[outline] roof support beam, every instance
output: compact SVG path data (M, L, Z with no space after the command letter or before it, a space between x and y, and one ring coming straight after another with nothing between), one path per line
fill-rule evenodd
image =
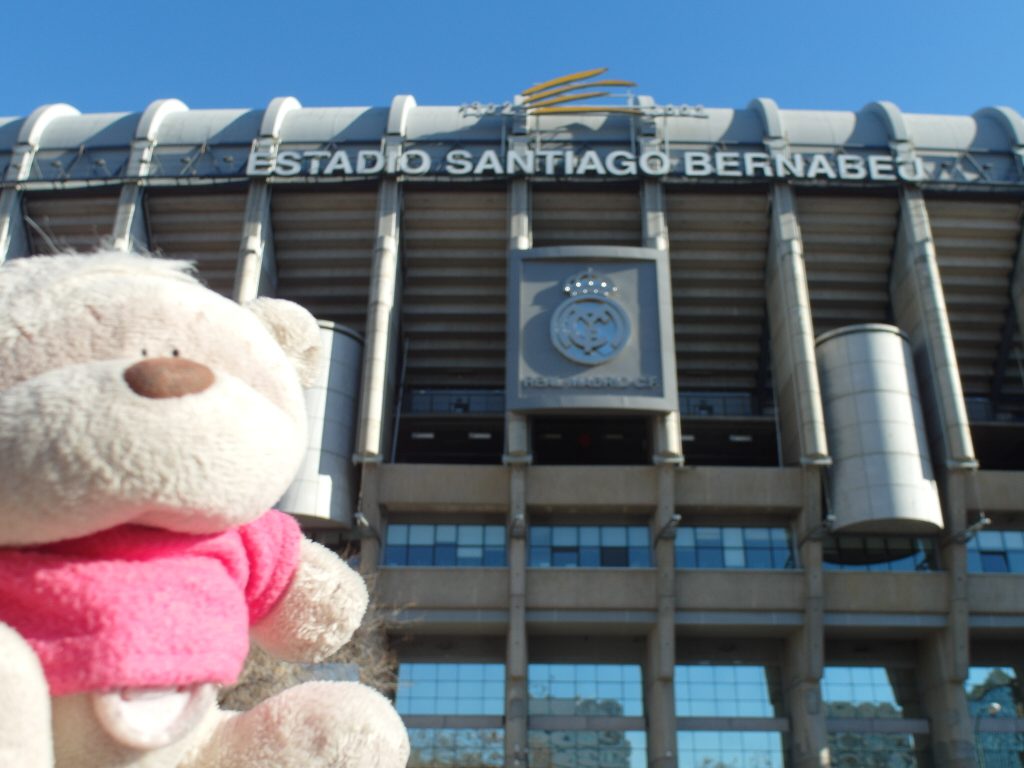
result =
M901 215L890 285L890 292L897 323L910 337L917 370L930 372L921 383L927 418L931 425L941 463L952 470L977 468L968 422L960 378L925 200L919 189L904 188L900 194Z
M397 179L387 178L380 183L375 245L372 267L363 362L359 425L354 460L358 463L380 463L383 459L385 425L388 408L388 383L393 372L389 370L389 362L397 345L399 290L399 254L401 191ZM399 95L393 99L383 146L386 158L397 158L401 153L408 116L416 101L410 96Z
M273 296L276 292L277 274L271 219L271 192L265 176L250 180L247 198L241 243L238 256L232 297L240 303L245 303L263 295ZM265 152L269 156L275 156L280 142L280 130L287 113L302 107L294 97L278 97L271 101L264 113L257 145L258 151Z
M0 264L11 258L29 255L30 250L22 207L22 196L21 183L29 179L43 133L54 119L80 114L76 109L66 104L51 104L37 108L25 121L20 131L4 181L11 185L0 191Z
M187 106L177 99L165 99L152 102L144 112L137 126L129 157L125 183L121 189L112 235L113 249L124 252L149 250L150 246L148 229L144 214L142 181L149 175L158 131L161 124L168 115L187 110Z
M1019 332L1021 339L1024 339L1024 210L1022 210L1021 227L1018 249L1015 259L1014 274L1011 280L1012 308L1008 314L1007 323L1004 329L1004 341L1006 345L1006 360L1002 356L1002 347L1001 349L1000 364L1004 369L1013 350L1012 343L1015 330ZM1017 328L1013 328L1014 315L1017 324Z

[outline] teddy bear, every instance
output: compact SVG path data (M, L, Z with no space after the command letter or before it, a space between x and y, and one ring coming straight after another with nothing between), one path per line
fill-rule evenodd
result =
M244 713L223 712L215 704L218 687L236 681L252 640L272 655L292 662L321 660L346 643L361 620L368 600L363 580L332 552L304 537L293 518L269 508L282 496L305 454L306 426L303 390L319 366L318 325L304 309L287 301L263 298L242 306L209 290L196 279L189 263L128 253L19 258L0 266L0 766L23 768L310 768L347 767L400 768L410 751L402 722L385 697L355 682L310 682L288 689Z

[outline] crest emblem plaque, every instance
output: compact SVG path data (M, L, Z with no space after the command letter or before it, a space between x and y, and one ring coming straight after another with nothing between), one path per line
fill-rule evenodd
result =
M569 278L563 285L563 290L569 297L558 306L551 317L550 335L553 346L565 357L575 363L586 365L595 365L607 362L619 354L629 340L631 330L628 316L623 308L611 297L618 290L611 280L590 268Z

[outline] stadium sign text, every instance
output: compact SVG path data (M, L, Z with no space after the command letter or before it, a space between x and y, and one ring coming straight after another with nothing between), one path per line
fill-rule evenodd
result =
M692 178L784 178L814 180L919 182L929 180L925 166L919 158L903 161L886 154L814 153L771 154L758 151L649 151L638 153L626 150L601 151L590 149L580 151L569 149L500 151L491 148L478 153L456 148L435 156L422 149L414 148L388 154L379 150L278 150L253 149L248 158L247 171L248 176L307 177L330 177L390 175L422 176L443 174L453 176L590 176L594 177L673 176Z

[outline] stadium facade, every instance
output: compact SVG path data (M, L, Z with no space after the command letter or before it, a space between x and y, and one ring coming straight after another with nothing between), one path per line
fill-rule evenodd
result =
M540 113L524 103L430 107L398 95L387 108L306 108L287 97L256 110L190 110L174 99L155 102L141 113L83 114L61 104L0 121L0 260L69 249L143 249L195 261L207 285L240 301L268 294L298 301L320 318L333 361L309 397L315 436L305 469L282 504L325 543L359 542L361 567L376 578L377 601L397 608L391 636L400 662L398 704L413 732L415 765L622 766L1022 765L1024 726L1019 683L1024 667L1024 366L1020 345L1024 309L1024 120L1010 108L987 108L967 117L906 114L884 101L855 112L791 111L762 98L739 110L657 104L641 96L621 110Z

